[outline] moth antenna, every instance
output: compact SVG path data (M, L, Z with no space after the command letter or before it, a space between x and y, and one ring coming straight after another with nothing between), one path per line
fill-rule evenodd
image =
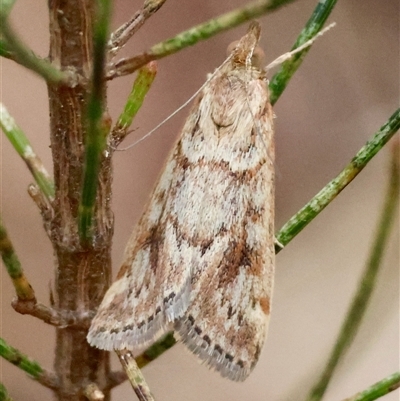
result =
M312 38L299 47L290 52L285 53L277 58L265 67L265 72L281 64L306 48L311 46L317 39L323 35L337 24L334 22L319 32ZM258 132L262 132L259 126L259 122L257 122L253 115L253 119ZM246 92L248 94L247 86L247 81L245 82ZM262 143L266 146L264 139L265 138L261 138ZM248 105L248 98L246 98L246 102ZM252 114L252 112L249 107L250 114ZM248 61L246 58L246 66Z
M267 71L281 64L292 57L296 54L302 51L306 48L311 46L318 38L325 34L325 33L336 25L336 22L334 22L328 26L321 31L319 32L312 38L299 47L295 49L280 56L265 67L266 71Z

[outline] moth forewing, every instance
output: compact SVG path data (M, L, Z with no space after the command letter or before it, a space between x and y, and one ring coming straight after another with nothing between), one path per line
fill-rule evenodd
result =
M273 284L274 260L274 162L273 119L265 76L258 63L255 51L260 36L260 26L252 22L247 33L234 48L229 58L210 78L195 103L151 197L146 209L129 242L122 267L115 283L110 287L92 323L88 337L91 344L104 349L137 349L155 339L167 330L171 321L185 345L211 367L232 380L244 380L256 364L266 335Z

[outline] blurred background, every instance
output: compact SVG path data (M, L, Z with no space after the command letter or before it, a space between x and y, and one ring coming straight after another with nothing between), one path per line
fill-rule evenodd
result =
M303 399L322 370L366 262L383 202L388 178L389 145L373 160L349 187L277 257L276 281L269 335L258 365L248 380L242 384L232 383L203 366L179 344L143 370L153 392L158 400L242 400L297 401ZM277 230L348 163L355 154L396 109L399 101L399 4L397 0L339 1L329 21L337 21L337 26L316 43L275 107L277 160L276 217ZM378 283L361 329L353 345L340 365L326 394L325 400L330 401L346 398L399 369L399 232L397 220L384 260ZM27 275L34 287L40 301L47 303L54 275L52 249L43 229L38 211L25 191L32 177L3 135L1 145L1 207L4 220ZM136 129L123 144L126 145L145 134L188 99L225 58L227 44L245 34L248 23L159 61L157 79L132 127ZM113 251L113 271L115 277L126 242L189 110L187 109L171 120L147 140L127 152L117 152L114 159L114 191L115 233ZM50 171L52 163L50 155L47 90L41 79L8 60L1 60L1 99L31 140L33 147ZM245 4L244 0L168 0L159 12L149 20L121 54L133 55L194 25ZM0 335L13 346L40 362L43 367L52 370L55 337L53 328L31 317L17 314L9 305L15 294L3 267L0 272L1 282ZM317 0L299 0L259 19L262 26L262 46L269 62L289 50L316 5ZM48 49L48 19L45 1L25 0L17 2L12 13L14 26L28 44L40 55L46 56ZM24 373L0 359L0 377L15 400L47 401L52 399L51 392L26 377ZM129 76L111 82L109 86L109 109L114 121L121 110L135 77ZM113 30L125 21L142 3L137 0L115 0ZM113 400L137 399L126 382L113 391ZM388 401L399 400L396 391L384 399ZM114 368L118 368L118 361L113 357Z

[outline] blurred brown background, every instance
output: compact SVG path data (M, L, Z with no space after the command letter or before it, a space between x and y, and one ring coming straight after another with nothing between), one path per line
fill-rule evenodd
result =
M275 293L269 336L258 366L248 380L241 384L232 383L203 367L179 344L143 370L157 400L302 400L324 364L366 261L383 200L387 182L388 146L337 199L278 256ZM359 149L399 106L399 3L395 0L341 0L330 19L338 25L317 42L276 106L277 178L277 229L344 167ZM399 369L399 233L397 220L371 306L354 344L339 367L326 395L326 401L341 400ZM38 211L25 190L32 180L27 170L6 139L2 139L1 164L1 204L3 216L24 267L41 301L48 302L49 286L54 276L52 250L42 228ZM204 82L207 73L212 71L224 60L226 45L244 34L246 25L185 50L159 62L159 73L144 106L134 123L135 131L124 144L142 136L189 98ZM115 157L114 206L116 220L113 261L115 275L126 242L170 148L184 121L187 109L165 125L149 139L127 152L118 152ZM46 87L40 79L8 60L1 61L1 99L31 140L34 148L50 170L48 111ZM145 25L124 51L124 55L131 55L194 25L244 4L246 1L168 0L161 10ZM14 295L9 278L1 268L1 294L0 335L11 344L40 362L43 367L52 369L54 329L31 317L19 315L12 310L10 302ZM269 62L289 49L316 5L316 0L300 0L260 19L263 31L262 44ZM16 28L37 53L46 56L48 47L46 1L19 0L11 15ZM15 400L50 400L52 394L6 362L0 361L0 377ZM133 77L125 77L110 83L109 102L111 115L116 119L130 89ZM114 7L114 29L142 4L137 0L117 0ZM113 400L137 399L127 383L115 389ZM398 400L398 392L385 397L387 401Z

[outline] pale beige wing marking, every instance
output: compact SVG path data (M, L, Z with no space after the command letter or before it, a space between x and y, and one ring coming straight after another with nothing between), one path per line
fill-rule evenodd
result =
M274 262L273 235L273 210L270 206L269 199L265 199L269 209L259 207L258 202L263 197L258 193L256 202L250 194L254 191L265 191L265 197L272 195L269 190L270 180L263 179L264 172L262 167L249 183L240 185L228 179L226 190L236 185L234 193L238 203L232 202L231 207L235 210L236 218L214 238L200 258L202 262L198 263L192 282L191 302L185 316L175 323L175 327L185 344L211 367L221 372L222 375L234 380L243 380L248 376L258 360L265 338L268 324L273 284ZM224 200L229 199L229 192L224 192ZM259 188L263 185L268 188Z

